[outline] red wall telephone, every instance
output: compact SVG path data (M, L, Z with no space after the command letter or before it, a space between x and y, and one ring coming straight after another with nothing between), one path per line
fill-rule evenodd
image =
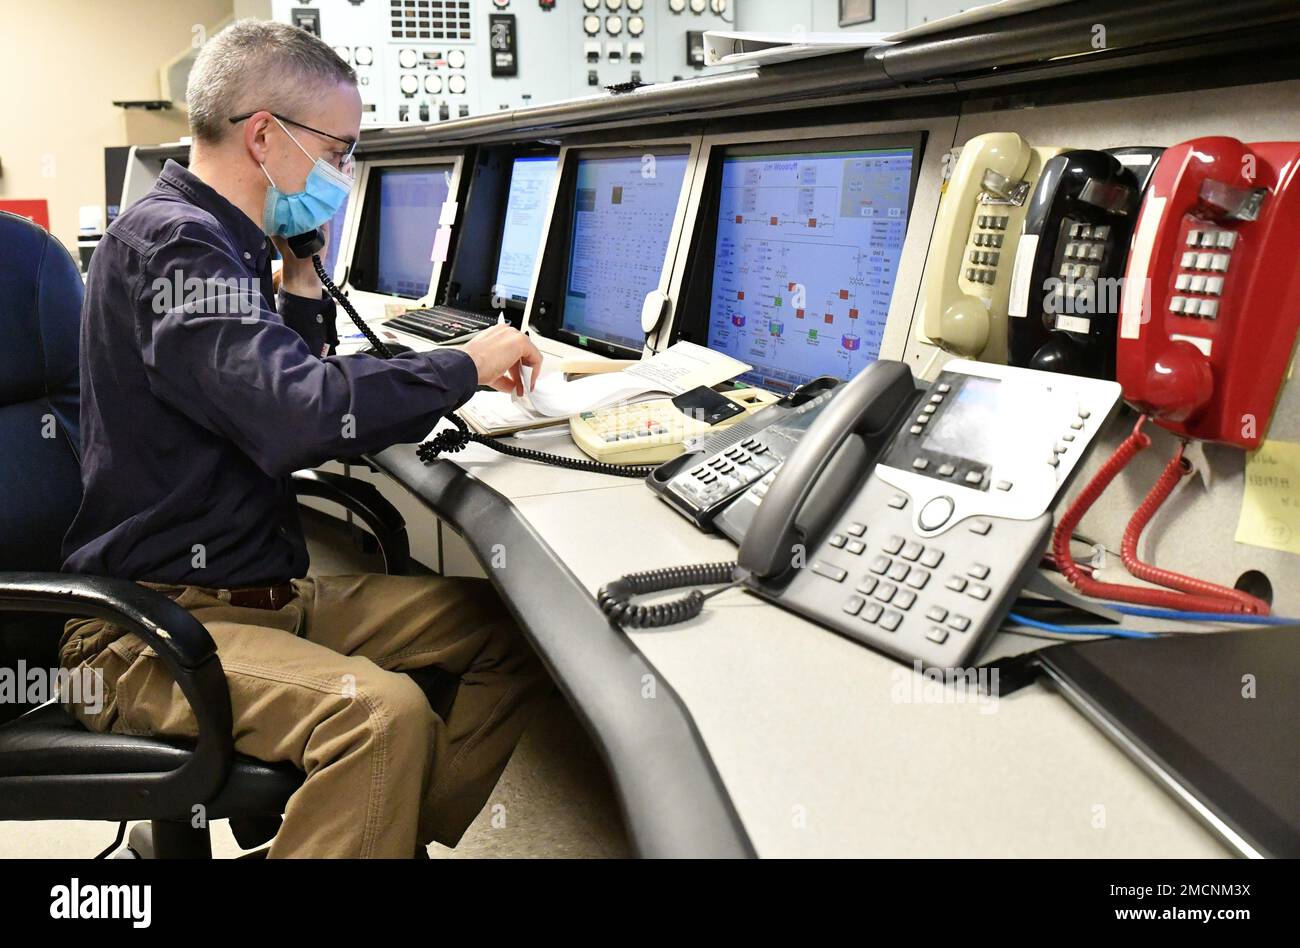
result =
M1116 357L1118 378L1127 401L1179 435L1254 449L1264 437L1300 326L1300 270L1295 263L1300 244L1300 142L1244 143L1229 137L1205 137L1166 150L1151 180L1135 231L1124 284Z

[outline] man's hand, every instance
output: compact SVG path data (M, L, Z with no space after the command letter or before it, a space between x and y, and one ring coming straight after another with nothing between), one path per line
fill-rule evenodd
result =
M289 247L285 239L277 236L270 238L282 257L281 287L286 293L311 299L318 299L322 297L323 288L315 272L311 258L301 259L295 256ZM321 228L328 246L328 223Z
M542 355L528 337L514 328L503 325L496 325L480 333L464 345L463 349L473 360L477 368L479 383L488 385L500 391L523 396L525 390L521 368L526 366L532 369L530 391L535 385L542 362Z

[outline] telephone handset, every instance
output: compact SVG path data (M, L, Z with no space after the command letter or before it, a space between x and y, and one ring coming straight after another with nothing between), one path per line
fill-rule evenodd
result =
M876 362L851 382L830 402L777 474L740 547L738 561L728 573L723 563L634 574L601 589L597 601L613 621L636 626L671 624L700 612L705 596L697 591L682 600L638 606L630 596L691 583L740 583L758 595L850 638L898 657L936 667L958 667L976 652L983 636L997 628L1040 561L1051 533L1052 511L1102 429L1118 409L1120 389L1117 383L960 360L950 362L918 399L908 370L898 362ZM883 423L886 447L877 460L867 443ZM900 420L882 409L897 399L907 408Z
M441 431L428 441L417 446L417 456L426 463L431 463L443 453L455 453L474 441L505 455L570 469L591 471L625 477L643 478L651 471L651 466L616 465L549 454L504 443L472 431L458 415L450 414L446 418L454 425L453 429ZM325 271L318 252L325 246L323 231L317 229L286 239L290 249L300 259L311 258L318 278L327 292L345 311L353 322L371 344L367 354L386 359L411 351L408 347L385 343L376 335Z
M1205 137L1177 145L1165 151L1148 188L1139 216L1126 274L1117 345L1117 377L1129 402L1178 435L1255 449L1263 439L1300 329L1300 272L1293 263L1300 243L1300 142L1244 143L1229 137Z
M835 514L845 488L861 482L875 463L875 455L895 428L901 411L911 409L917 392L910 370L901 362L879 360L867 366L821 414L814 425L775 475L740 547L738 568L771 584L782 582L790 567L794 548L822 535L828 519Z
M1010 364L1097 378L1113 378L1116 326L1119 309L1119 284L1144 187L1163 148L1130 147L1103 151L1073 149L1047 160L1029 204L1012 274L1007 326Z
M324 230L317 228L285 239L291 252L300 259L311 259L318 278L327 292L345 311L354 324L371 345L366 353L386 359L410 351L409 347L394 343L384 343L363 320L325 271L319 255L326 245Z
M1062 150L1054 147L1033 147L1016 133L993 133L973 137L961 150L940 202L921 295L922 331L935 344L958 355L993 362L1006 361L1006 318L1011 271L1030 194L1046 162Z

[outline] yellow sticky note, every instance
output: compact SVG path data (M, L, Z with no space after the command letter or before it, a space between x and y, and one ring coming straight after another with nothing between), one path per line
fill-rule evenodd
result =
M1256 451L1247 455L1242 506L1235 538L1237 542L1293 553L1300 554L1300 444L1266 440Z

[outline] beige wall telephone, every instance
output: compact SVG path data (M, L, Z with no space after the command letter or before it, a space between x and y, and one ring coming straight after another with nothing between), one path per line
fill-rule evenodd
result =
M1011 274L1030 196L1046 161L1063 150L1055 147L1033 147L1016 133L992 133L974 137L961 149L940 202L921 295L922 330L931 342L954 354L1000 364L1006 362L1006 324Z

